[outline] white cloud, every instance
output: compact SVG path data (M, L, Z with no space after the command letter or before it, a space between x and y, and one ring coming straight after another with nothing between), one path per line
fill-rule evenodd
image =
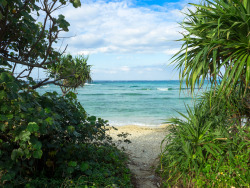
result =
M130 68L128 66L124 66L119 69L122 71L126 71L124 72L130 71Z
M62 14L66 16L66 20L70 22L70 32L66 36L75 36L68 39L67 42L69 45L68 51L75 54L84 52L88 54L99 53L159 53L165 53L166 49L175 48L180 44L172 42L182 37L179 33L181 30L177 22L183 19L184 17L178 9L162 7L162 10L157 9L153 9L142 7L136 7L130 6L131 3L127 1L109 2L99 1L90 1L88 2L82 2L82 7L76 9L70 6L63 10Z
M168 55L173 55L177 53L178 51L179 53L180 48L171 48L173 49L168 49L163 52Z
M160 71L164 71L166 66L167 65L161 64L157 64L159 65L137 66L124 66L112 68L95 68L94 66L92 72L95 73L115 74L122 73L137 72L141 74L147 72Z
M111 79L111 80L119 78L121 80L151 80L149 79L161 80L177 78L178 77L173 77L175 71L173 71L174 66L170 66L168 67L164 64L158 64L154 65L150 65L144 66L146 65L138 66L124 66L108 68L106 67L93 67L92 74L93 72L93 79L98 80L102 80Z

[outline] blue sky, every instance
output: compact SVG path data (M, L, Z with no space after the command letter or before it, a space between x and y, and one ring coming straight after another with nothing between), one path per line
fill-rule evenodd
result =
M169 65L171 57L180 49L181 43L174 41L181 38L180 32L183 32L178 23L184 19L184 15L180 12L184 12L191 7L188 2L197 2L197 0L167 0L165 1L161 0L157 1L149 0L116 0L112 1L98 0L83 0L81 8L76 9L70 6L60 10L58 13L65 15L67 21L71 24L69 32L62 35L71 37L63 41L63 45L68 44L67 52L74 55L81 54L88 55L89 59L88 64L92 65L92 76L93 80L173 80L178 79L178 71L173 71L174 65Z

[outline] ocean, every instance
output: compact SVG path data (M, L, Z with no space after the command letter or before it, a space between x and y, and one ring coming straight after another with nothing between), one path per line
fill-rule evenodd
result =
M197 97L196 95L192 96L189 90L183 88L181 92L179 90L180 85L179 81L95 81L90 84L87 84L82 88L77 89L77 96L79 101L83 106L87 113L91 116L93 115L108 120L110 125L115 126L129 125L150 126L159 126L172 117L180 117L177 111L186 114L185 105L189 105L192 107ZM61 94L59 86L49 85L37 90L41 93L48 91L56 91Z

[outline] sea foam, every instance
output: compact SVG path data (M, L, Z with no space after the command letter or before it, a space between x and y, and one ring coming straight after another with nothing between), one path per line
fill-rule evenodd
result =
M162 91L168 91L170 89L168 88L157 88L157 90Z

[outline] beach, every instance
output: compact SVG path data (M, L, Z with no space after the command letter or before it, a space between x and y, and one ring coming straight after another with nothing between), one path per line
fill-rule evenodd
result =
M159 155L161 151L161 142L165 137L168 131L168 125L163 125L159 127L147 127L132 125L128 125L126 126L122 126L116 127L118 130L111 129L109 132L114 141L117 143L119 148L124 148L129 157L128 167L129 167L131 171L134 176L133 181L137 188L149 188L160 187L161 180L154 172L157 166L159 159ZM127 139L131 141L129 144L125 143L120 143L119 140L122 139L116 135L123 133L128 133Z

